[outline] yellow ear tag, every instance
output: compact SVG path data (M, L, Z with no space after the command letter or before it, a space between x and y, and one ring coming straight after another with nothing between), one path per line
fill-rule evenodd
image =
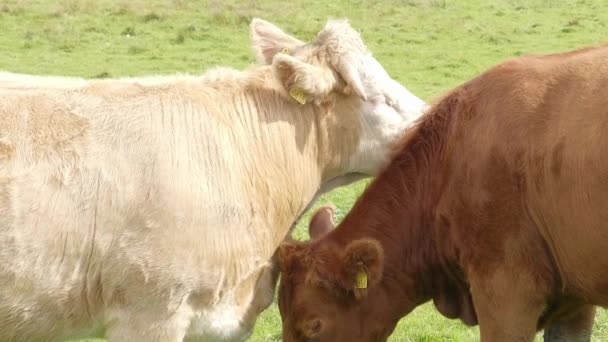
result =
M367 274L363 269L361 269L357 272L356 277L356 288L360 289L364 289L367 288L368 279Z
M302 104L305 104L306 102L305 96L303 92L300 90L296 88L292 88L289 93L289 95L297 101Z
M288 47L287 49L286 47L282 49L281 52L281 53L288 54L289 52Z

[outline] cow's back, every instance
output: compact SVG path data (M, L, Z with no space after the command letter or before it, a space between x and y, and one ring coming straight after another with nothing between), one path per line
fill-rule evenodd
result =
M608 47L598 50L592 50L568 57L563 64L555 67L554 71L557 75L554 85L550 84L550 95L546 97L545 105L536 110L541 115L547 115L549 119L543 123L542 117L533 121L528 136L537 141L537 149L532 143L528 149L527 168L530 212L551 250L565 287L578 295L600 297L603 304L608 304L608 280L605 275L608 265L608 178L608 135L604 133L608 130Z
M455 174L448 191L455 198L463 198L472 206L461 213L463 230L471 226L465 220L493 228L476 232L475 240L493 246L481 262L490 265L493 261L500 262L514 241L524 244L537 239L539 244L530 250L540 253L533 257L541 264L554 264L568 290L577 295L593 293L608 304L607 283L603 274L608 267L608 196L608 156L608 135L604 134L608 126L608 47L547 56L527 56L510 60L492 69L465 85L466 91L458 127L462 135L458 135L450 152ZM545 243L549 248L549 255L543 255ZM520 227L527 231L523 235Z
M91 323L99 318L101 305L111 301L113 293L103 293L101 283L110 281L102 278L102 267L107 270L107 258L115 237L119 243L122 234L112 235L111 229L121 232L128 211L138 209L145 190L140 158L146 154L146 144L141 144L143 137L135 138L135 126L130 126L115 115L103 115L109 108L102 98L79 92L20 90L3 94L0 104L0 115L3 119L0 125L0 273L0 336L7 340L43 340L85 328L91 330ZM117 277L109 272L106 277ZM125 115L129 115L129 109L125 108ZM73 313L65 318L65 313Z
M288 227L317 189L318 175L299 172L300 164L315 166L314 115L298 115L294 123L293 107L278 109L276 101L264 101L271 91L266 89L242 91L240 81L227 82L181 78L165 82L153 80L146 84L121 80L92 81L85 86L66 89L0 89L0 206L0 339L40 340L90 328L124 314L125 307L136 310L128 302L146 302L148 312L174 310L181 305L193 305L185 312L205 312L192 325L206 334L244 334L243 325L252 323L247 317L270 303L271 295L237 291L250 285L252 279L271 288L272 270L267 263L274 251L274 240L282 236L271 227ZM218 316L223 318L222 324L215 325ZM33 311L38 320L28 319Z
M181 251L181 247L210 241L227 224L217 218L230 217L233 224L238 224L238 208L225 201L211 184L228 184L228 175L209 176L217 164L212 166L206 158L191 158L192 154L221 151L222 146L206 146L212 142L220 145L223 140L214 136L225 134L220 125L213 129L218 118L206 117L206 141L186 132L199 122L192 118L197 114L189 102L171 103L184 92L161 87L145 89L134 84L94 85L90 87L65 91L55 89L6 91L0 101L0 299L0 337L4 340L42 340L76 331L87 333L112 308L123 307L135 291L151 298L156 294L162 299L149 305L179 305L161 302L165 292L180 283L195 290L201 277L212 284L217 280L210 274L219 274L209 264L216 262L212 248ZM215 194L219 208L201 208ZM234 191L225 188L227 196L239 203ZM193 181L193 175L200 177L200 181Z

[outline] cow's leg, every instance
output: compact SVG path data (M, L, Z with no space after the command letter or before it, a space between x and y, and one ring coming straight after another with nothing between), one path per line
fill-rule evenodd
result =
M137 313L125 311L118 312L114 311L107 323L106 336L107 342L182 342L186 334L189 321L179 315L172 315L170 316L165 313L153 312Z
M567 317L553 322L544 329L544 342L588 342L591 340L591 336L596 310L595 306L589 305L585 305Z
M534 278L528 277L521 273L516 275L510 274L499 268L486 278L471 279L471 292L478 319L480 330L481 342L532 342L536 334L538 320L544 308L545 298L544 293L535 287Z

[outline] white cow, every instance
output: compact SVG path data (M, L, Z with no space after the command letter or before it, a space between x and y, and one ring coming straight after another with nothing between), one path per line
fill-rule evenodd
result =
M45 78L3 73L0 82L0 341L48 341L87 336L104 336L110 341L124 341L243 340L250 334L257 315L271 303L277 278L273 254L296 220L320 193L375 173L387 159L391 144L420 114L426 104L389 77L347 21L330 21L310 45L291 37L266 21L254 19L250 26L253 47L261 64L244 71L216 69L201 77L181 76L110 80L88 80L69 78Z

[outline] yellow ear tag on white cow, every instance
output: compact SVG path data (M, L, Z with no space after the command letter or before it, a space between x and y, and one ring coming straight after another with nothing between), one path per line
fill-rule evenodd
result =
M367 288L368 284L368 279L367 274L364 269L359 269L359 270L356 275L356 288L360 289L364 289Z
M289 93L290 96L301 104L305 104L306 103L306 99L304 93L300 90L296 88L292 88Z
M286 54L290 53L289 52L288 47L287 49L286 47L282 49L281 52L281 53Z

